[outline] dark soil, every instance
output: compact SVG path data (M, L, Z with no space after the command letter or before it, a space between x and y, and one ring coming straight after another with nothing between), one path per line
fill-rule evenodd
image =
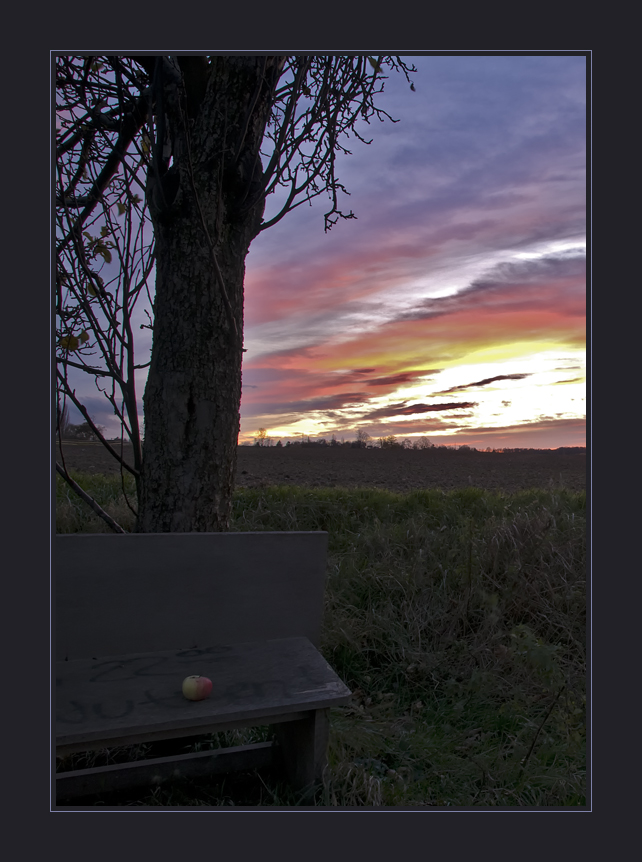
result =
M471 486L511 492L533 488L565 487L576 492L586 488L586 452L582 449L509 451L493 453L458 450L353 449L345 447L268 447L242 446L238 448L236 487L263 487L269 485L296 485L312 487L363 487L384 488L398 492L430 488L448 490ZM69 469L92 473L114 474L119 472L118 462L98 443L69 443L64 444L65 461ZM131 447L125 447L125 457L131 463ZM55 456L60 462L60 454L58 449Z

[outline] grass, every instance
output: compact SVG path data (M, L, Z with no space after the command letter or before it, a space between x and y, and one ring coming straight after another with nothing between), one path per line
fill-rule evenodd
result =
M586 675L585 495L560 488L535 489L508 496L472 488L450 492L430 490L401 494L368 489L273 487L235 492L232 530L327 530L329 534L328 578L321 652L354 693L350 705L332 710L328 776L314 803L319 806L586 806ZM185 806L293 806L299 802L275 777L265 774L169 785L117 800L120 805ZM108 530L59 480L57 486L57 529L61 532ZM133 516L122 499L119 478L74 476L125 529L133 528ZM199 744L207 747L265 740L267 727L204 738ZM114 759L118 752L94 755Z

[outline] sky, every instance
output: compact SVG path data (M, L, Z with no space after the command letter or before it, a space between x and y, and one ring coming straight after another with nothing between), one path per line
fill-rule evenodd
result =
M245 302L245 344L240 442L252 442L260 427L274 440L318 438L354 439L359 429L376 439L394 434L399 440L426 437L435 444L499 448L585 446L586 382L586 58L581 56L481 56L406 57L417 66L413 93L403 75L391 71L375 103L400 122L372 120L358 130L372 142L368 147L353 137L345 144L353 155L338 157L336 173L351 195L341 198L342 209L358 216L324 232L323 214L330 208L325 195L298 208L255 238L246 261ZM90 414L112 434L119 432L107 403L84 382ZM268 199L265 220L277 211L279 199ZM145 371L137 379L141 410ZM150 343L139 346L139 363Z

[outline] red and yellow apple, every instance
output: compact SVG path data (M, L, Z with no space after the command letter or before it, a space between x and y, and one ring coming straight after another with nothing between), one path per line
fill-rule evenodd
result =
M183 680L182 687L182 694L189 700L196 701L205 699L211 694L212 688L212 682L208 677L197 675L190 675Z

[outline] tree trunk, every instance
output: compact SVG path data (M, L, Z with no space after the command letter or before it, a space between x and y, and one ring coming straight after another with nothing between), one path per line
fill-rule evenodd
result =
M145 422L141 490L137 528L139 532L223 531L229 528L240 418L244 275L246 254L262 220L264 199L258 192L262 173L259 151L272 100L272 80L280 68L277 58L253 57L186 57L157 64L154 83L156 124L161 131L165 123L165 148L159 140L148 178L148 198L156 236L156 288L151 362L144 398ZM173 162L169 166L169 145Z

